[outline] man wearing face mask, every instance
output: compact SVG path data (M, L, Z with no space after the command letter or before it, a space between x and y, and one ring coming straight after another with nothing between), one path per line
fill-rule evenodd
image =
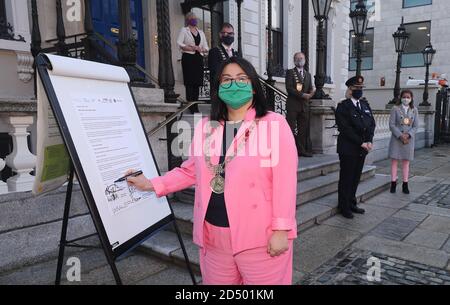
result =
M338 208L344 217L350 219L354 218L353 213L360 214L365 214L364 210L357 207L356 193L360 180L366 157L373 148L373 141L376 124L369 103L363 97L364 78L361 75L350 79L345 83L348 88L346 99L339 104L336 110L336 121L339 132L337 150L340 160L340 175L338 195L339 199L339 203Z
M306 59L305 54L299 52L294 55L295 68L287 71L286 78L286 88L288 93L287 106L287 120L295 136L299 156L308 157L312 157L312 145L310 137L310 101L314 94L314 90L310 73L305 69Z
M210 72L211 78L211 84L215 83L216 76L218 69L221 64L227 60L232 57L237 57L238 53L233 47L235 39L234 27L229 23L224 23L222 27L221 31L219 35L220 39L220 45L214 48L209 51L208 60L208 64Z

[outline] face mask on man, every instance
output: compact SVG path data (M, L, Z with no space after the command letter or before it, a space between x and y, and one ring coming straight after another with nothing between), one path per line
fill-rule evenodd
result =
M409 106L411 104L412 100L413 99L407 98L402 98L401 101L404 106Z
M352 93L352 97L356 99L357 100L361 99L363 95L363 90L359 89L355 89L357 90L353 90Z
M302 60L296 60L295 62L295 66L299 68L303 68L305 66L306 62L303 58Z
M233 36L224 36L221 38L221 42L227 46L231 46L234 43L235 39Z
M230 87L221 85L219 89L219 98L226 104L235 110L239 109L249 102L253 97L253 89L251 84L243 84L237 85L235 81L233 81Z

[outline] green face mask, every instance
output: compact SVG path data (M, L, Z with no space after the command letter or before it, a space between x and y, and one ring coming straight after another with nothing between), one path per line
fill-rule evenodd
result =
M235 81L228 89L223 86L219 86L219 98L226 104L232 108L236 110L241 108L251 100L253 96L253 89L251 84L240 85L238 86Z

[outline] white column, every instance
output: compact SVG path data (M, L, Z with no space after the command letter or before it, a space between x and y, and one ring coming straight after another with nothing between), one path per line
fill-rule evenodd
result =
M30 191L33 187L34 177L29 174L35 166L36 162L36 157L29 150L27 141L29 134L26 129L33 124L33 116L16 116L7 118L8 123L12 126L12 131L10 134L13 140L13 152L5 158L6 164L17 174L7 180L9 192L23 192Z
M3 194L7 193L8 191L7 184L2 181L1 179L0 181L0 195ZM1 172L5 167L5 163L4 160L0 158L0 174Z

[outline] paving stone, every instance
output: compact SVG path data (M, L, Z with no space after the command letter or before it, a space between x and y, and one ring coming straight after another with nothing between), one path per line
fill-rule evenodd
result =
M360 236L359 233L352 231L325 225L321 225L313 228L301 234L299 239L294 242L294 269L301 272L307 273L316 269L339 253L343 249ZM328 242L317 242L320 240Z
M450 253L450 237L444 245L442 249L443 250L449 253Z
M450 232L450 217L431 216L425 220L419 227L422 229L434 232L449 234Z
M448 264L449 254L443 251L417 246L402 242L381 238L374 236L366 236L352 245L359 249L373 251L383 254L401 258L407 260L439 268L444 268Z
M123 283L127 285L134 284L154 274L158 273L167 268L166 265L148 256L140 254L136 254L128 257L117 263L117 267ZM63 284L70 285L115 285L115 281L109 265L106 265L81 275L81 282L75 283L70 283L66 282Z
M405 242L422 246L435 249L440 249L446 241L450 235L431 231L428 230L416 229L405 239Z
M421 204L411 204L406 207L407 210L434 215L436 216L449 217L450 217L450 209L442 208L433 206L429 206Z
M427 218L428 216L428 214L427 214L416 212L405 210L401 210L394 214L393 217L407 219L414 221L421 222Z
M179 267L171 267L148 277L138 282L137 285L193 285L191 277L188 271ZM195 275L196 280L197 284L201 282L201 278L199 275Z
M373 230L370 234L378 237L385 238L393 240L402 240L414 230L419 224L420 222L402 218L390 217L384 221Z
M396 212L396 210L389 208L374 206L368 204L363 206L366 210L366 214L362 215L355 215L355 218L351 220L345 218L339 215L328 220L324 222L325 225L334 226L362 233L367 233L379 224Z

